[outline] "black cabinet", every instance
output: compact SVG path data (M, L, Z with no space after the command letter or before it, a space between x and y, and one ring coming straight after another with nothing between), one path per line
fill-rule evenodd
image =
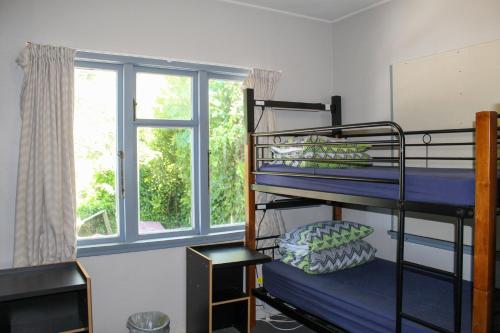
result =
M271 260L271 258L258 252L246 248L242 242L235 242L191 247L187 248L187 333L201 333L214 332L218 330L232 327L241 333L249 333L250 291L244 284L244 270L246 266L264 263Z
M91 286L90 278L81 265L77 261L64 263L12 269L0 270L0 332L13 333L21 333L28 332L32 333L85 332L92 333Z

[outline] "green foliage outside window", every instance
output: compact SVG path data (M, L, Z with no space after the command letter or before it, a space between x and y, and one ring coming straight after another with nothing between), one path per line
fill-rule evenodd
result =
M137 133L139 180L139 216L141 221L151 221L160 222L166 230L192 226L192 176L191 171L193 139L192 129L174 128L152 128L140 127ZM240 84L234 81L210 80L209 88L210 114L209 140L210 160L209 164L211 220L212 225L244 222L243 174L243 144L244 136L242 94ZM93 183L79 193L77 212L81 221L104 211L108 219L116 221L116 201L114 189L116 180L114 170L94 170ZM154 113L159 119L176 119L177 116L186 114L186 108L191 108L191 90L185 87L190 84L189 78L182 80L176 78L167 82L168 90L157 98ZM105 225L97 220L97 224L87 233L110 234ZM79 236L85 236L79 231Z
M167 229L185 228L191 226L191 135L191 129L140 128L138 132L138 145L151 152L139 155L139 202L140 220L160 222Z
M210 178L211 224L217 225L243 222L245 217L243 184L244 166L243 150L244 134L243 98L240 84L236 82L217 80L211 80L209 86L210 131L209 138L210 160L209 166Z

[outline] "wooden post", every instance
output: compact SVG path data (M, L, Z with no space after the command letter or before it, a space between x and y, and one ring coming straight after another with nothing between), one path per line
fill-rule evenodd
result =
M495 253L495 241L497 173L497 113L484 111L476 114L476 152L475 207L474 242L473 309L473 325L472 332L477 333L490 333L492 328L492 302L494 287Z
M245 150L245 189L246 211L245 236L245 246L254 250L256 249L256 241L255 218L256 214L255 209L255 192L250 188L256 179L252 173L253 159L253 139L250 133L248 134L246 139ZM251 290L256 287L256 268L254 264L246 267L246 287L248 295L251 295ZM255 298L251 296L249 302L250 305L249 310L249 317L250 327L254 328L256 321L256 313Z
M332 207L333 213L333 219L336 220L342 220L342 208L338 206L334 206Z

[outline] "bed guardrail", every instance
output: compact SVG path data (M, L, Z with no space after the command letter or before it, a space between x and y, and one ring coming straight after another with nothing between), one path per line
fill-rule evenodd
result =
M338 176L324 175L296 172L286 172L287 176L319 178L342 180L398 184L400 187L399 199L404 201L405 143L405 134L402 128L396 122L373 122L369 123L312 128L297 130L280 131L256 133L252 133L254 151L253 166L252 173L256 175L259 174L270 174L277 175L278 173L274 171L261 171L260 169L266 162L271 163L293 161L299 162L304 161L315 163L333 163L349 165L355 165L361 163L383 163L398 164L400 170L398 179L391 179L364 177ZM335 133L342 133L342 137L348 137L347 132L355 130L367 130L380 129L383 128L391 128L390 136L396 136L397 140L391 140L390 148L397 147L399 152L398 157L390 156L380 157L348 159L345 158L340 160L322 157L317 153L313 153L312 158L297 158L277 157L270 151L271 147L280 146L337 146L341 147L350 144L387 145L387 142L380 142L380 140L372 140L337 142L330 142L282 143L283 138L291 138L299 136L326 136ZM258 142L265 138L273 138L273 143L266 143Z
M257 236L256 239L256 251L258 251L264 254L271 256L272 260L276 259L276 251L279 247L276 242L280 235L272 235L270 236ZM259 246L259 241L270 240L271 240L273 239L275 240L274 245L269 246Z
M403 143L404 148L399 140L388 139L384 140L358 140L355 138L364 137L377 137L384 136L391 137L398 134L393 132L363 133L350 134L343 130L341 135L335 137L349 140L342 142L309 142L301 143L287 142L292 138L300 136L331 136L331 132L343 128L342 126L334 126L330 127L321 127L295 131L253 133L254 141L254 169L255 174L261 174L272 173L271 171L265 172L258 171L259 167L266 163L282 161L304 161L316 163L331 163L353 165L357 163L368 162L376 163L397 164L401 163L401 158L392 155L384 156L374 156L368 159L347 159L337 160L330 158L315 157L303 158L284 158L276 157L269 153L270 149L274 147L295 147L299 146L303 147L336 146L342 147L348 144L358 144L369 145L372 151L377 151L386 150L390 152L403 149L422 147L426 149L425 156L405 156L405 161L417 160L430 161L475 161L475 156L429 156L429 149L435 147L473 147L477 144L473 141L441 142L433 142L433 135L471 133L473 136L475 129L469 128L420 131L407 131L402 134L407 139L421 135L422 143ZM359 128L368 129L377 127L377 123L371 123L374 127L363 124L350 125L351 129L355 130ZM303 173L287 174L291 176L318 177L317 175L312 175ZM260 142L263 138L267 138L272 143L264 143ZM363 182L369 179L362 179ZM371 181L378 181L375 178ZM331 178L323 176L321 178Z

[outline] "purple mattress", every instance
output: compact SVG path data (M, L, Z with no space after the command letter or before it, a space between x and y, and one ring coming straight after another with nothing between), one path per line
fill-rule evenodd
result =
M352 333L391 333L395 331L396 295L396 264L379 258L374 261L349 269L327 274L310 275L299 269L278 261L263 264L263 274L264 286L270 294L292 305L315 315ZM405 270L404 276L403 307L404 312L452 331L454 323L453 283L434 276ZM471 332L471 282L463 281L462 322L461 332ZM403 320L403 333L429 333L433 331L415 323Z
M405 199L408 201L451 205L456 206L473 206L475 201L475 176L474 169L442 168L420 168L406 167ZM258 184L343 194L366 196L387 199L398 199L399 184L391 184L355 181L275 175L261 175L256 175L256 183ZM298 168L283 166L264 165L258 171L271 171L283 173L289 172L322 175L359 177L389 179L397 180L399 176L399 169L395 167L373 167L338 169L326 169Z

